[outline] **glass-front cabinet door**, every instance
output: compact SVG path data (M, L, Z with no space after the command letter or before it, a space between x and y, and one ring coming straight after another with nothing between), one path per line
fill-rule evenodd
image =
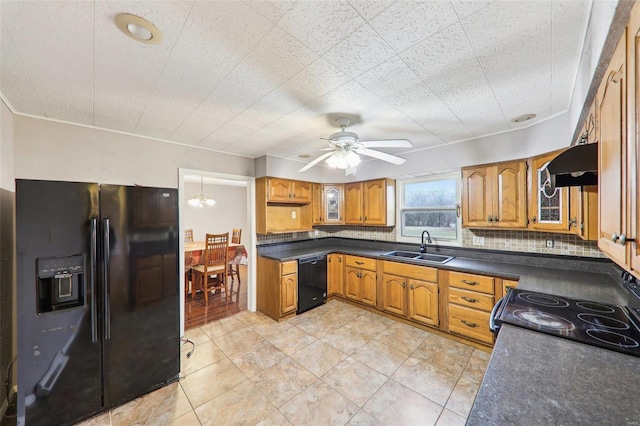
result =
M529 228L537 230L562 231L569 232L568 197L568 188L560 188L551 186L549 177L546 168L551 159L555 158L560 152L555 152L533 158L531 162L532 182L531 204L530 208L529 223Z
M324 222L327 224L344 224L344 187L341 185L324 185Z

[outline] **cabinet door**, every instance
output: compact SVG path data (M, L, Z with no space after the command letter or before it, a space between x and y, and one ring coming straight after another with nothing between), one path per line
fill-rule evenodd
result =
M638 278L640 269L640 230L640 187L638 183L640 176L640 133L638 113L640 115L640 81L637 76L640 71L640 5L637 1L632 10L628 28L628 56L629 60L628 67L628 92L631 99L629 106L630 110L628 116L634 118L629 127L632 132L628 142L634 152L629 163L631 168L628 172L629 176L627 180L630 186L627 191L627 195L631 214L630 232L635 241L629 242L630 268Z
M277 202L291 202L292 193L290 187L291 181L287 179L273 178L268 178L268 201Z
M626 233L626 156L626 106L625 85L626 81L625 68L625 43L623 38L616 49L612 58L599 93L600 104L597 113L599 117L600 129L599 156L599 225L598 247L614 261L621 265L627 264L627 253L626 246L619 244L619 236Z
M493 200L493 225L503 228L524 228L527 226L526 207L526 161L516 161L514 162L503 163L493 166L494 172L491 177L493 184L492 196Z
M328 254L328 261L327 265L328 269L327 280L327 289L328 295L336 294L343 295L344 293L344 281L343 276L344 270L343 255L339 254Z
M366 304L373 306L376 306L377 299L376 290L376 272L365 270L360 270L360 289L361 301Z
M504 279L503 282L502 288L503 292L502 295L505 296L510 288L517 288L518 282L519 281L512 280L508 280Z
M438 319L438 285L435 283L412 279L408 279L407 283L409 287L409 318L425 324L437 326L439 322Z
M356 268L346 267L345 270L345 280L344 291L346 297L355 300L360 300L360 270Z
M312 200L312 185L310 182L298 181L291 181L291 197L295 202L302 203L310 203Z
M598 214L598 188L595 184L591 186L577 186L569 188L569 228L572 233L586 240L597 240Z
M462 204L462 223L464 227L487 227L492 225L489 219L493 216L492 205L492 189L490 172L487 167L478 167L476 168L467 168L462 170L463 183Z
M286 314L295 311L297 308L297 274L289 274L281 277L280 302L281 314Z
M405 316L406 314L406 280L405 278L387 274L383 274L383 309L389 312Z
M378 180L369 181L363 182L363 222L368 225L386 225L386 182L383 178Z
M323 205L324 207L323 192L322 185L314 183L311 187L312 189L312 225L318 225L323 223Z
M345 224L361 224L363 221L363 216L362 212L363 208L362 201L362 183L358 182L359 183L353 183L345 184L345 207L346 211L345 216Z
M324 203L323 208L324 222L327 224L344 224L344 187L340 185L331 185L329 186L324 186Z
M561 152L553 152L531 159L531 186L530 190L531 194L530 216L529 229L553 231L569 231L568 188L557 187L552 191L550 188L550 182L547 176L546 168L549 162Z

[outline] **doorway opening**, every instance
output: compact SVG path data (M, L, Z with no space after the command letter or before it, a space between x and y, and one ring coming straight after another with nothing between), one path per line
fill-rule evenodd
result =
M224 174L195 170L179 169L179 207L180 235L185 237L185 231L192 230L193 242L188 244L184 238L180 238L181 335L185 330L198 327L245 310L255 311L255 221L254 217L255 201L254 193L255 181L253 177ZM228 233L230 243L233 229L241 229L241 237L239 245L231 244L229 248L230 268L238 274L225 275L228 291L228 295L222 290L208 293L206 299L203 291L195 289L193 283L195 276L194 266L204 262L205 234L221 234ZM216 203L210 202L189 204L189 199L213 199Z

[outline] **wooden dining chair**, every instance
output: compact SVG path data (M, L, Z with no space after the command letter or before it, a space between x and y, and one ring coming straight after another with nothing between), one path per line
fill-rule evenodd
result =
M192 270L193 256L192 252L185 252L185 300L188 295L190 287L189 283L192 281ZM193 242L193 229L186 229L184 232L184 243Z
M203 258L203 264L194 266L192 269L194 289L192 292L192 301L196 290L203 290L205 298L205 305L208 305L209 290L225 290L225 298L229 298L226 277L227 272L229 233L225 234L207 234L205 250Z
M242 230L237 228L233 228L231 236L231 243L236 244L241 244L241 236ZM238 277L238 281L240 284L239 265L236 263L234 271L233 265L229 262L228 275L232 279L232 283L234 279L234 275ZM243 248L239 248L240 250Z

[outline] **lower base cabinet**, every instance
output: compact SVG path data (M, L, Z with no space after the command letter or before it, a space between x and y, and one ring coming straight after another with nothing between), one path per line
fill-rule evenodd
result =
M297 261L280 262L276 260L259 256L257 262L258 273L257 286L257 310L277 321L290 317L296 314L298 298L297 291L298 284L297 267Z
M438 326L438 298L437 269L433 268L385 261L383 267L382 287L383 295L382 306L383 310L430 326Z
M377 284L376 263L376 259L364 258L355 256L345 255L345 297L375 307L377 303Z

